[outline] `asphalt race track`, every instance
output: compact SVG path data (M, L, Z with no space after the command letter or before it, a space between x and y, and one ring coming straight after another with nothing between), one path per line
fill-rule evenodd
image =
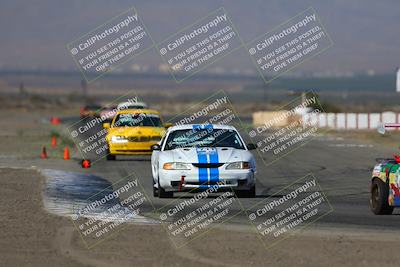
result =
M375 216L369 209L369 189L371 170L375 162L375 158L388 156L390 152L368 144L364 144L358 141L344 139L339 136L318 135L305 145L269 166L265 166L261 159L257 155L257 195L256 199L240 198L243 208L247 209L261 202L266 198L270 197L279 198L287 191L280 191L288 185L311 173L317 179L333 209L331 213L317 220L313 225L314 227L355 228L396 230L398 226L397 216L399 212L395 210L392 216ZM72 169L68 166L68 171L85 172L99 176L108 181L110 186L121 178L133 173L139 180L156 209L170 205L172 199L159 199L152 196L152 182L150 162L150 156L119 156L116 161L107 161L104 154L99 156L92 153L85 156L93 161L91 169L83 170L77 162ZM235 224L249 224L248 215L238 209L238 215L229 222ZM92 129L88 136L94 133L100 129ZM59 162L59 169L67 169ZM175 197L180 197L185 193L177 193Z

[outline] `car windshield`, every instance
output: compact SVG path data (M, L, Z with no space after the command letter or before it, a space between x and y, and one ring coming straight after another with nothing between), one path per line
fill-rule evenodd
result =
M118 114L116 117L113 127L130 127L141 126L158 127L162 127L162 123L160 118L158 115L152 114L146 114L140 113L142 114Z
M238 149L244 149L244 146L240 138L238 133L234 130L220 129L186 129L184 130L178 130L174 131L169 134L165 145L164 150L170 150L178 148L189 147L232 147Z
M120 110L131 109L144 109L145 107L144 105L138 104L134 105L136 104L129 104L125 105L122 105L118 106L119 111Z

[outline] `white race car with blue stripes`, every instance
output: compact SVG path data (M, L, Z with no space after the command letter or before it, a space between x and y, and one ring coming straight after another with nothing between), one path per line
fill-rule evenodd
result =
M186 191L190 191L194 189L206 189L217 184L220 191L233 189L238 197L255 197L255 188L256 184L255 180L256 166L254 157L249 150L257 148L254 144L245 144L242 138L238 132L234 127L225 125L198 125L190 124L170 127L163 138L158 145L154 145L151 160L153 179L154 196L165 197L172 197L174 192Z

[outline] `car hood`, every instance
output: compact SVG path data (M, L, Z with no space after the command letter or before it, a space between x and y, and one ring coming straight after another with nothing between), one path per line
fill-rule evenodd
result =
M227 148L221 147L213 148L209 147L201 148L189 147L191 148L180 148L172 150L164 151L162 153L163 158L168 161L180 162L193 163L221 163L241 161L251 161L251 153L246 150L231 148Z

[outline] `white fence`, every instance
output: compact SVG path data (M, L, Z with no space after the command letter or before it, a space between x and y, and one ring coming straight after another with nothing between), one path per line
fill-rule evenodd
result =
M376 129L381 122L386 123L400 123L400 113L388 112L384 112L382 113L310 113L303 115L303 123L305 123L322 128L323 127L337 129Z

